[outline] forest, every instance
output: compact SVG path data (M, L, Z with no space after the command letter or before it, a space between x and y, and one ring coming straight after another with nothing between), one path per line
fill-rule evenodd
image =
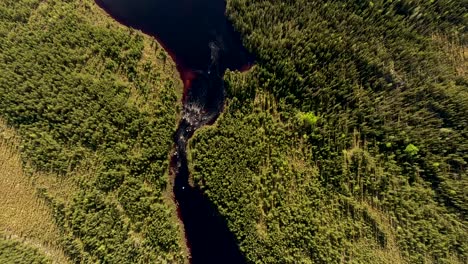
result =
M228 14L243 37L244 43L257 57L256 67L246 73L229 73L226 79L230 95L225 112L214 126L199 132L190 143L192 172L195 181L218 207L227 220L249 262L254 263L466 263L468 259L467 204L468 119L467 44L467 1L273 1L230 0L228 4Z
M468 0L288 0L227 0L227 15L256 59L254 66L247 72L228 71L225 77L227 100L224 112L215 123L196 132L188 146L189 164L193 184L203 191L225 219L248 263L468 263L468 257L468 9ZM0 210L15 208L19 212L39 202L37 222L46 221L51 234L42 235L40 226L26 222L15 225L0 216L0 263L188 263L188 252L183 231L171 193L169 162L181 106L182 86L175 64L157 41L139 31L125 27L112 19L91 0L1 0L0 5L0 195L12 193L5 179L23 179L29 194L9 204L0 199ZM18 161L16 173L6 173L9 158L18 153ZM49 246L57 250L57 255L46 253Z
M55 224L60 233L60 241L42 241L42 236L22 232L22 236L46 244L54 243L68 256L70 263L150 263L183 262L185 258L182 232L175 213L175 207L166 191L169 180L167 170L182 89L182 85L173 63L159 44L141 33L118 24L91 0L77 1L1 0L0 5L0 115L9 126L13 127L21 138L18 148L24 160L24 170L34 176L32 180L36 196L48 205ZM7 237L21 236L6 226L1 226L0 232ZM0 263L10 263L8 255L4 258L1 252ZM22 263L29 263L25 258Z

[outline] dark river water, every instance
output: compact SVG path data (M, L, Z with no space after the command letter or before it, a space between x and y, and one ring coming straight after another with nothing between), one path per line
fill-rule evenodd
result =
M215 207L199 188L190 185L186 150L188 140L199 127L212 124L223 110L225 95L223 76L226 69L237 70L247 70L253 61L252 57L242 45L240 38L225 15L225 1L221 0L96 0L97 3L119 22L140 30L156 38L164 47L175 61L184 84L184 89L182 117L174 137L175 151L171 159L171 171L175 176L173 191L178 208L179 217L184 224L185 235L191 255L190 264L219 263L246 263L245 259L239 250L238 243L228 228L225 221Z

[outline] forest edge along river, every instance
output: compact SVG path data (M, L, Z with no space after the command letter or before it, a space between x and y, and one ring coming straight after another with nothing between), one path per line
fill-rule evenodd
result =
M174 137L175 151L171 159L171 171L175 176L173 189L179 216L184 225L186 241L191 256L190 263L194 264L217 263L246 263L245 258L240 252L236 238L229 230L225 221L215 207L199 188L190 185L186 150L188 141L198 128L214 123L223 109L225 100L224 75L226 69L235 70L247 70L253 61L252 57L243 46L239 35L225 15L226 5L225 0L95 0L98 4L120 23L140 30L156 38L175 61L184 85L182 117Z

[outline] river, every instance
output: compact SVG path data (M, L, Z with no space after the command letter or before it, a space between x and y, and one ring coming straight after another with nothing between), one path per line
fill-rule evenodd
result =
M96 0L97 3L113 17L123 24L141 30L157 39L177 64L177 68L184 83L183 108L179 125L174 137L175 149L171 159L171 172L175 177L173 189L175 200L178 207L178 215L184 225L185 235L190 255L190 263L195 264L220 263L246 263L245 259L238 246L238 242L227 226L226 222L216 208L198 187L189 185L190 174L187 159L187 143L197 128L214 123L223 109L226 95L223 78L226 69L239 70L248 69L253 61L252 57L243 46L239 35L234 30L232 25L225 15L226 3L222 0Z

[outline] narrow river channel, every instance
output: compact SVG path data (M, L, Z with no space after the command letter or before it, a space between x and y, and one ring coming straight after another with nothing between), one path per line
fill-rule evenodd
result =
M189 185L190 174L187 162L187 143L196 130L203 126L213 124L223 109L225 100L225 91L223 77L226 69L239 70L249 68L253 60L244 47L239 36L234 30L232 25L225 15L226 4L224 0L96 0L97 3L113 17L123 24L138 29L156 38L165 48L176 63L184 84L183 108L179 125L174 137L175 151L171 159L171 172L175 177L173 189L179 216L184 225L186 241L191 255L190 263L195 264L218 263L245 263L245 259L239 249L237 241L228 228L225 221L215 207L199 188Z

